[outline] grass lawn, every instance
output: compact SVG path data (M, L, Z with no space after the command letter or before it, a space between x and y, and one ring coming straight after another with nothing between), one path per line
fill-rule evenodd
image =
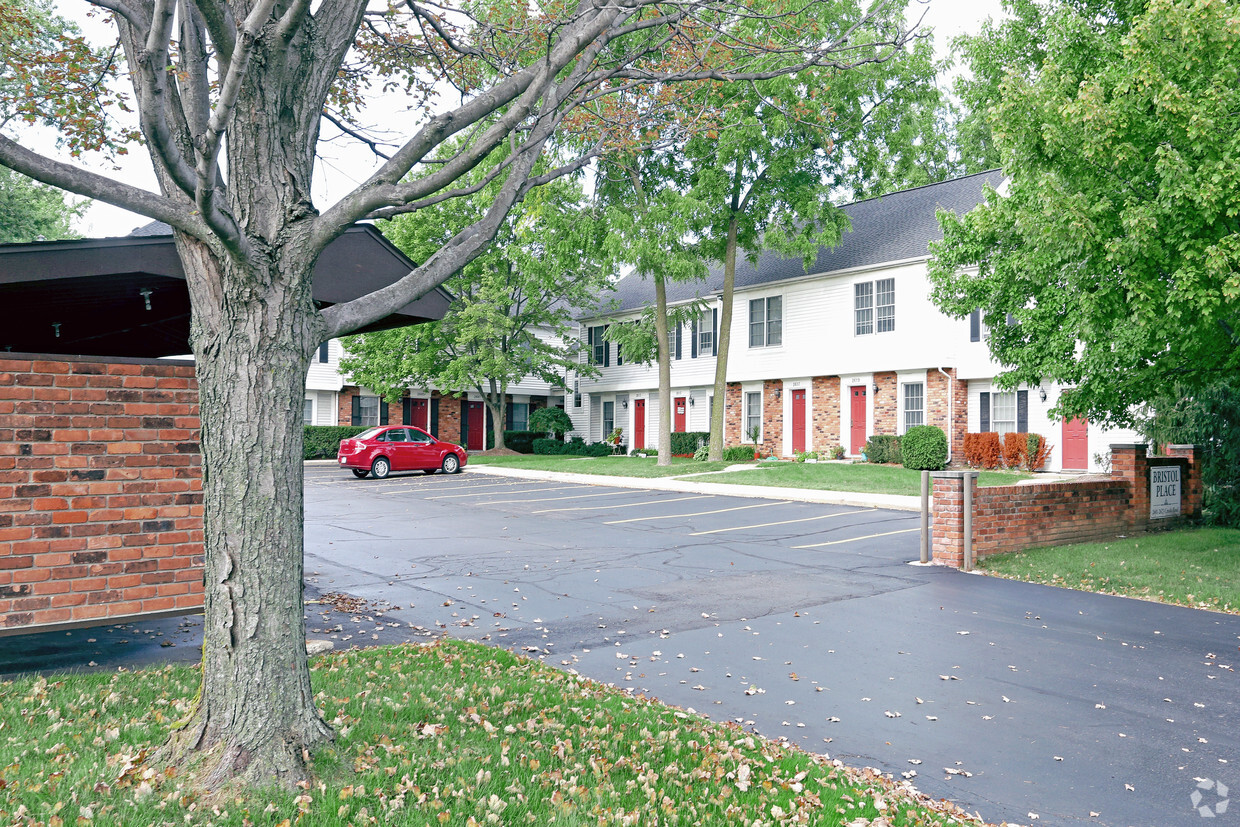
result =
M687 474L722 470L733 463L720 463L699 462L686 458L673 457L671 466L659 467L655 458L639 458L627 456L593 457L577 457L554 455L491 456L470 456L469 465L475 464L559 472L647 478L683 476Z
M979 567L1000 576L1083 590L1145 598L1168 603L1240 614L1240 529L1197 529L1154 534L1107 542L1038 549L986 557L978 561Z
M945 805L913 800L889 780L763 740L731 725L721 725L489 647L446 640L429 645L356 650L313 660L317 703L337 732L337 741L314 758L317 783L307 790L233 792L203 801L183 777L142 766L145 751L163 741L172 723L188 711L200 680L192 666L0 682L0 821L6 824L451 825L769 824L795 815L819 825L868 824L882 814L892 826L976 823L944 814Z
M742 485L754 485L869 493L920 496L920 472L898 466L866 464L764 462L756 464L755 470L700 478L704 481ZM1030 475L1005 471L981 471L978 480L980 486L989 486L1013 484L1022 479L1028 479Z

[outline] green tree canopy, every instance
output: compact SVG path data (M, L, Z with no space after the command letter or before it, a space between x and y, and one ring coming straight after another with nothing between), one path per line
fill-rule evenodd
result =
M73 204L67 201L63 191L39 183L7 168L0 166L0 243L27 242L44 239L51 240L78 237L71 223L82 214L88 202Z
M1102 16L1065 0L1055 3L1045 19L1046 56L1036 73L1008 73L989 121L1009 179L1004 195L989 192L986 204L963 216L940 214L945 238L933 247L933 298L946 312L962 317L978 307L984 311L991 351L1005 368L1000 380L1009 385L1053 380L1075 388L1063 396L1058 412L1116 424L1131 423L1135 406L1177 387L1190 394L1240 372L1240 52L1240 18L1232 4L1200 0L1154 0L1128 24L1123 3Z

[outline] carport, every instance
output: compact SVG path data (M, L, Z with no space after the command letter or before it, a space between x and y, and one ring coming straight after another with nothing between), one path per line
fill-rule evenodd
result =
M0 304L8 311L0 340L0 635L192 612L201 608L202 517L197 390L192 362L161 358L189 353L190 306L184 275L168 227L154 223L127 237L0 245ZM415 266L371 226L356 226L329 246L317 263L314 292L321 306L347 301L395 281ZM370 327L378 329L441 319L450 297L438 289Z

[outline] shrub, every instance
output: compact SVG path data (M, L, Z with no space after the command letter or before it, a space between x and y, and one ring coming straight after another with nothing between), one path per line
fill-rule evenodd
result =
M817 459L816 453L807 451L796 451L794 454L794 462L802 463L810 459Z
M707 461L709 454L709 447L706 445L700 445L695 451L692 458L696 461Z
M528 426L531 431L537 431L542 434L553 433L562 439L563 435L573 429L572 419L563 409L556 407L540 408L529 413Z
M567 453L568 445L561 440L548 438L537 438L532 441L531 447L534 454L541 455L557 455Z
M525 454L530 454L534 452L532 443L536 439L544 437L545 431L536 431L506 430L504 433L504 441L507 448Z
M1027 461L1028 434L1021 432L1009 432L1003 436L1002 453L1004 465L1008 468L1014 469L1024 466Z
M901 463L900 437L892 435L872 435L867 442L865 449L867 461L873 463Z
M1027 438L1026 459L1026 468L1030 471L1037 471L1044 467L1051 455L1052 447L1043 437L1035 433L1030 433Z
M724 447L722 454L722 459L726 462L747 462L753 460L755 454L753 446L747 445L738 445L740 446Z
M904 467L919 470L942 470L946 465L948 454L947 438L943 430L937 426L921 425L909 429L902 439L900 445Z
M964 443L965 462L969 467L989 469L997 468L1002 458L1002 452L998 432L986 432L984 433L966 433Z
M837 445L818 453L820 459L828 459L841 460L845 458L846 453L843 446Z
M357 435L368 429L368 426L312 426L308 425L304 427L303 448L303 458L307 460L329 458L334 459L337 455L340 441Z
M578 453L582 456L595 457L602 457L611 455L613 452L613 446L606 442L595 442L582 448Z
M685 455L692 456L700 445L709 443L709 432L672 432L671 437L671 454L676 455Z
M649 447L636 449L631 452L633 456L658 457L658 452L657 448Z

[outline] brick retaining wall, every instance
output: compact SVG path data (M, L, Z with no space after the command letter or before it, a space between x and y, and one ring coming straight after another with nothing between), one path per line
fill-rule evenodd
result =
M0 634L67 625L84 625L138 615L188 613L202 607L202 506L197 385L192 364L183 362L5 355L0 360Z
M1201 481L1192 446L1173 446L1176 456L1148 457L1145 445L1112 445L1112 478L1103 480L973 488L972 547L974 559L999 552L1110 539L1122 534L1170 528L1201 516ZM933 475L932 546L934 561L958 567L964 566L964 512L963 479L966 472L941 472ZM1177 465L1181 470L1181 516L1150 520L1149 469Z

